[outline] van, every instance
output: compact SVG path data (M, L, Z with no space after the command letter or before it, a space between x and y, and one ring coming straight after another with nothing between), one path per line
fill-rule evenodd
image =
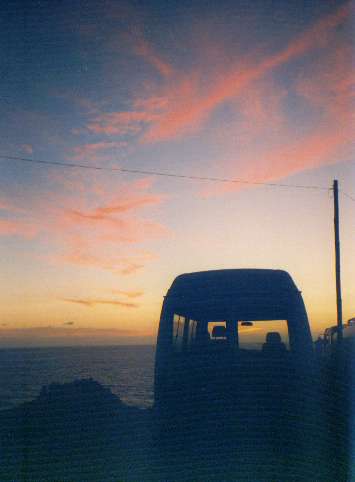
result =
M259 269L226 269L182 274L174 280L164 299L160 319L156 350L154 395L156 408L162 411L193 411L201 403L206 402L216 408L219 403L223 411L228 406L253 407L262 405L277 408L281 399L286 403L302 392L301 388L308 386L313 374L313 344L307 315L301 293L288 273L281 270Z

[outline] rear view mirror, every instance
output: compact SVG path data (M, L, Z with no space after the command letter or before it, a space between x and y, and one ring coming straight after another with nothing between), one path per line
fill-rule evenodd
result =
M253 322L251 321L242 321L241 324L241 326L253 326Z

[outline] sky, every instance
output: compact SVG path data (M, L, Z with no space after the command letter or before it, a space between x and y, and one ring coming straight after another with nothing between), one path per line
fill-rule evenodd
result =
M86 166L145 171L136 173L66 167L0 159L0 229L1 263L0 346L70 345L77 344L154 343L163 297L175 277L181 273L222 268L267 268L288 270L303 295L314 337L336 322L332 181L338 178L340 187L341 254L344 321L355 315L355 169L352 133L354 7L343 1L155 1L14 1L3 7L1 17L0 155ZM152 171L188 176L243 180L248 182L222 182L152 175ZM284 185L313 186L308 190Z

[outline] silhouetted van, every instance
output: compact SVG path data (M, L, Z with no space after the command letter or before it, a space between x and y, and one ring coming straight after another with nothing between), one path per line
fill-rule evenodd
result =
M325 329L323 337L326 345L329 347L331 347L335 344L337 343L338 337L338 327L336 324L335 326L329 327Z
M345 350L349 350L353 351L355 347L355 319L353 318L344 323L342 332L343 334L343 342L339 348L343 351ZM325 329L323 337L325 349L325 353L329 354L333 352L338 349L338 332L339 328L336 324L335 326L329 327Z
M250 269L227 269L179 275L172 284L165 297L162 309L157 342L155 372L155 406L162 411L194 411L200 402L206 401L217 412L232 406L244 407L250 411L271 408L278 410L281 402L288 411L296 393L302 398L302 388L308 386L313 365L313 345L307 315L301 294L288 273L280 270Z
M343 325L342 335L343 333L343 344L338 348L338 335L339 329L337 325L332 326L325 329L323 336L324 346L324 354L330 354L340 348L340 350L344 350L348 349L353 350L355 343L355 324L354 319L351 319Z

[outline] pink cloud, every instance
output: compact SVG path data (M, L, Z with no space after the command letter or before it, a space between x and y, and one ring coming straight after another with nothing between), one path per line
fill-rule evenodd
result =
M147 262L153 260L154 256L148 253L145 254L132 252L121 256L99 253L101 254L94 254L90 253L90 247L82 247L78 249L72 248L70 252L61 256L57 256L54 260L60 263L64 262L75 265L91 268L97 268L109 271L115 274L126 275L131 275L144 268Z
M150 239L168 235L168 230L160 224L137 216L137 212L141 209L160 204L162 201L163 197L159 195L144 195L132 192L133 193L122 193L118 196L111 196L106 200L106 204L102 204L98 206L79 209L64 209L61 213L57 223L66 231L87 232L91 239L94 239L98 246L102 242L138 243ZM140 190L139 184L136 184Z
M71 195L64 194L60 200L57 195L48 199L52 207L48 215L54 222L49 228L52 237L59 246L60 252L50 257L53 262L60 263L64 262L83 267L107 270L117 274L125 275L134 273L141 269L154 258L151 254L138 252L132 249L132 244L144 243L149 240L160 238L167 235L167 229L156 221L140 217L140 212L144 211L145 215L150 214L150 210L161 203L165 197L151 192L152 184L152 179L144 178L133 182L114 184L114 192L108 178L101 186L94 183L73 196L73 187L70 186Z
M143 126L148 123L154 122L158 117L156 113L147 111L127 111L125 112L117 112L105 113L95 117L87 126L87 129L92 132L98 134L112 135L121 136L129 134L135 134L141 131Z
M322 19L307 31L294 40L284 49L261 60L252 62L248 60L242 65L223 73L219 72L211 79L206 88L201 80L206 80L206 75L193 73L183 77L178 88L174 86L163 91L162 97L168 97L168 108L156 121L151 123L144 135L143 140L151 142L166 140L194 130L198 129L216 107L226 100L238 96L252 83L261 78L274 69L312 50L323 47L331 38L334 28L340 24L348 17L350 10L350 5L346 4L335 12Z
M87 235L93 242L97 248L101 245L108 242L112 244L134 244L141 243L148 240L164 237L171 233L159 223L133 217L129 217L121 218L71 211L66 213L58 220L59 226L62 225L64 230L71 230L71 232L81 233L81 237ZM63 231L59 231L60 236Z
M135 109L141 109L145 111L158 113L161 112L168 107L168 99L167 97L159 96L150 96L152 97L144 98L139 98L135 99L133 104Z
M335 28L346 19L350 11L350 4L345 4L335 12L321 19L313 26L290 42L288 46L276 53L264 57L252 55L238 61L237 66L226 62L227 68L218 62L215 71L210 67L215 63L213 58L206 62L206 69L197 64L192 70L186 72L174 71L170 65L162 60L147 41L140 38L134 40L134 50L160 72L166 81L155 88L150 84L150 94L146 96L142 95L133 100L133 111L110 112L95 116L87 125L87 129L93 133L113 136L140 135L143 142L155 142L167 140L198 130L218 106L227 100L236 99L256 82L278 67L313 50L324 47L330 42ZM213 48L211 55L218 50Z
M259 179L263 180L279 178L307 169L314 168L324 164L327 162L332 163L331 156L345 141L350 141L349 132L343 131L326 131L320 128L312 134L301 139L297 142L282 147L273 152L269 152L262 161L262 165L259 165L258 174Z
M344 44L337 45L325 55L327 56L320 56L313 64L311 68L297 79L295 85L297 93L302 96L312 105L320 109L323 117L336 119L338 125L339 121L344 127L349 126L352 107L352 98L354 97L355 75L353 71L351 62L353 54L351 46Z
M0 198L0 210L6 211L12 213L25 213L26 211L25 209L18 206L14 204L12 200L8 200L4 198Z
M110 204L102 206L97 207L90 213L82 213L76 212L77 215L93 219L95 220L106 219L109 215L123 213L145 207L145 206L152 205L160 204L162 200L162 196L156 195L150 195L148 196L136 196L130 199L128 197L122 199L118 198L117 200L113 199Z
M107 158L110 151L119 150L126 147L128 143L121 141L112 142L103 141L101 142L93 143L89 143L81 145L74 147L72 155L66 157L72 160L77 161L89 160L93 161L102 160L103 158Z
M233 160L224 163L231 174L227 177L245 179L251 182L272 182L304 170L316 168L323 165L337 162L337 156L343 147L350 143L352 137L350 126L340 125L340 129L334 129L332 125L319 125L310 132L295 139L291 138L293 134L288 132L279 144L262 152L249 152L245 158L242 166L236 171ZM249 186L248 184L238 183L225 183L204 189L200 194L204 197L238 190Z
M2 215L1 211L6 212L6 217L0 217L0 236L15 236L24 238L29 240L37 236L41 231L42 227L31 215L28 209L28 206L24 207L23 204L23 200L17 197L15 202L12 198L8 200L5 196L0 199L0 216Z
M226 142L226 135L233 135L238 137L238 144L247 144L264 135L277 135L282 131L287 120L284 110L284 102L287 97L287 90L281 87L268 78L253 83L246 88L242 96L234 101L236 122L230 122L225 135L222 139L223 144Z
M17 236L22 237L27 239L31 239L35 237L38 232L38 228L30 223L19 220L14 220L0 219L0 236Z
M141 269L155 257L151 254L133 249L132 244L138 245L167 235L167 229L159 223L151 219L153 209L163 201L164 197L152 191L152 179L145 178L132 182L122 182L119 177L113 182L112 178L106 176L105 180L82 176L80 172L76 175L70 171L70 182L58 175L51 178L48 192L29 192L19 201L21 208L4 198L0 200L0 211L6 211L6 215L10 219L0 219L0 236L21 236L27 239L37 237L39 243L43 242L48 246L52 246L52 253L44 256L43 260L56 263L67 263L78 266L106 270L122 275L132 274Z
M94 212L80 212L61 211L56 223L57 232L53 233L61 243L65 242L61 254L52 256L52 261L61 263L63 262L79 266L107 270L117 274L125 275L132 274L143 268L146 264L155 258L151 253L137 251L132 249L132 244L143 243L148 240L166 236L166 229L158 223L136 218L130 211L124 212L117 217L116 215L98 213ZM124 207L134 209L132 205Z
M110 112L95 115L87 125L87 129L93 133L114 136L131 135L142 142L160 142L179 137L184 134L190 134L200 129L216 108L226 101L240 102L240 114L244 114L247 109L249 119L252 109L259 126L266 122L267 114L266 102L261 95L252 96L263 83L267 75L272 74L275 69L316 49L322 49L331 45L336 27L342 24L350 14L350 3L346 3L330 14L325 16L277 52L266 56L256 51L243 58L238 57L238 63L220 62L221 50L218 46L213 48L202 34L199 47L203 64L197 62L192 69L185 71L175 70L157 54L154 48L143 37L141 33L129 33L134 52L152 65L163 76L163 81L156 84L146 81L141 95L135 97L132 103L133 110ZM280 102L273 90L271 99L274 103ZM248 105L244 99L248 94L253 106ZM206 60L206 44L209 57Z
M228 177L258 182L274 181L295 173L348 159L352 141L352 103L354 79L351 64L352 52L347 43L339 40L318 55L316 60L304 66L301 72L293 81L286 92L268 79L263 79L250 85L235 105L242 118L220 125L216 132L217 138L225 157L219 160L219 165L223 165ZM247 184L230 183L222 185L209 186L201 192L203 197L240 189ZM293 119L286 102L288 94L299 95L298 103L304 111L303 118Z
M351 2L346 2L334 12L322 18L312 27L302 35L288 45L287 48L281 51L263 62L264 65L273 67L285 62L293 58L301 55L316 48L323 47L329 42L333 30L345 20L351 13Z
M149 43L145 39L140 39L137 43L134 50L135 50L136 54L141 56L145 61L149 63L164 77L170 77L173 73L173 69L171 65L166 62L157 54Z

